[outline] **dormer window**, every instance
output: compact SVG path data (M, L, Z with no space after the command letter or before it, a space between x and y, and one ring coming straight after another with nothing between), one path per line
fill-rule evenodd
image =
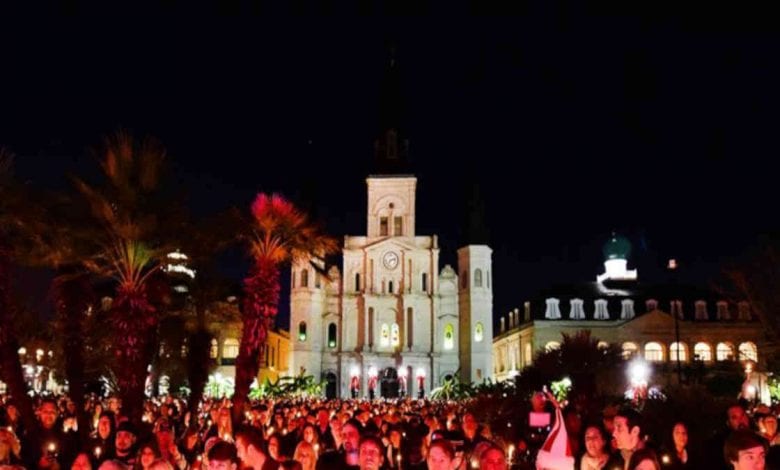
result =
M695 301L695 316L696 320L707 320L709 319L706 307L706 302L702 300Z
M609 320L609 317L607 300L603 299L598 299L594 301L595 312L594 310L594 319L599 320Z
M548 319L553 319L553 320L561 318L561 314L559 306L559 299L555 298L547 298L546 301L546 305L545 318Z
M621 303L621 319L628 320L626 319L631 319L635 317L634 305L634 301L630 299L623 299Z
M380 236L388 236L388 217L380 217Z
M717 316L718 320L730 320L730 313L728 307L728 303L725 301L718 301L717 304Z
M654 299L648 299L645 303L647 312L650 312L658 309L658 301Z
M570 316L569 314L570 319L579 320L585 319L585 315L583 307L583 299L570 299Z

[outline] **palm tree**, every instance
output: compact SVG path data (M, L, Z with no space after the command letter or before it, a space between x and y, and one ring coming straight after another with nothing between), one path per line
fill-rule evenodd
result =
M23 243L26 237L19 235L26 233L27 222L25 218L29 213L24 211L24 201L27 199L19 186L15 185L12 176L13 155L6 149L0 147L0 380L6 383L11 396L20 412L26 431L34 436L38 428L34 413L32 401L28 395L18 351L19 347L14 330L14 314L15 307L12 297L13 276L12 271L12 261L27 248Z
M134 422L140 422L147 371L155 346L155 334L161 308L164 304L167 287L160 273L161 262L170 247L167 243L175 232L181 213L176 206L164 200L160 182L166 152L158 142L148 138L139 143L129 133L121 131L107 138L97 152L105 181L102 186L94 186L77 177L73 178L75 186L87 204L92 220L91 249L86 250L83 265L95 274L115 280L116 288L110 316L114 340L113 348L116 362L115 372L124 414Z
M244 280L244 295L241 314L243 327L239 353L236 362L235 393L233 399L234 420L239 420L246 401L251 383L258 373L261 348L266 340L268 331L273 325L278 310L281 266L294 260L320 258L336 251L336 240L327 236L290 202L281 196L259 193L251 206L252 217L249 223L250 233L245 236L252 259L249 275Z

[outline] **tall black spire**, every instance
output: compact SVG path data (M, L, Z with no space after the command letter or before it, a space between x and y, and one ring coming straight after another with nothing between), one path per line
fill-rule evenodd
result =
M397 50L395 45L391 44L388 49L388 59L386 65L380 93L379 112L377 135L374 143L375 157L374 169L377 174L402 174L411 173L408 155L408 140L403 132L404 105L401 87L401 79L398 65Z

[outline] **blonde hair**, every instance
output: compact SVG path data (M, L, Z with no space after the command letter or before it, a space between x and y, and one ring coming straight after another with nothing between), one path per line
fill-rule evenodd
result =
M315 452L313 445L309 443L302 439L296 447L293 458L296 461L302 464L300 457L301 451L308 449L311 452L312 458L311 468L305 468L302 470L315 470L318 458L317 452Z

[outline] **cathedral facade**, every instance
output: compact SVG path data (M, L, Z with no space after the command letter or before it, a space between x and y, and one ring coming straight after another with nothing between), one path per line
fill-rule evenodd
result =
M479 382L492 377L492 250L486 245L468 245L458 249L458 272L449 265L439 269L439 248L437 236L416 235L415 229L416 177L393 174L367 177L367 235L345 236L342 252L342 266L327 269L328 276L320 275L314 267L315 262L324 271L327 267L320 261L300 260L293 265L291 284L291 371L321 378L326 384L326 397L369 397L423 396L457 373L463 381Z

